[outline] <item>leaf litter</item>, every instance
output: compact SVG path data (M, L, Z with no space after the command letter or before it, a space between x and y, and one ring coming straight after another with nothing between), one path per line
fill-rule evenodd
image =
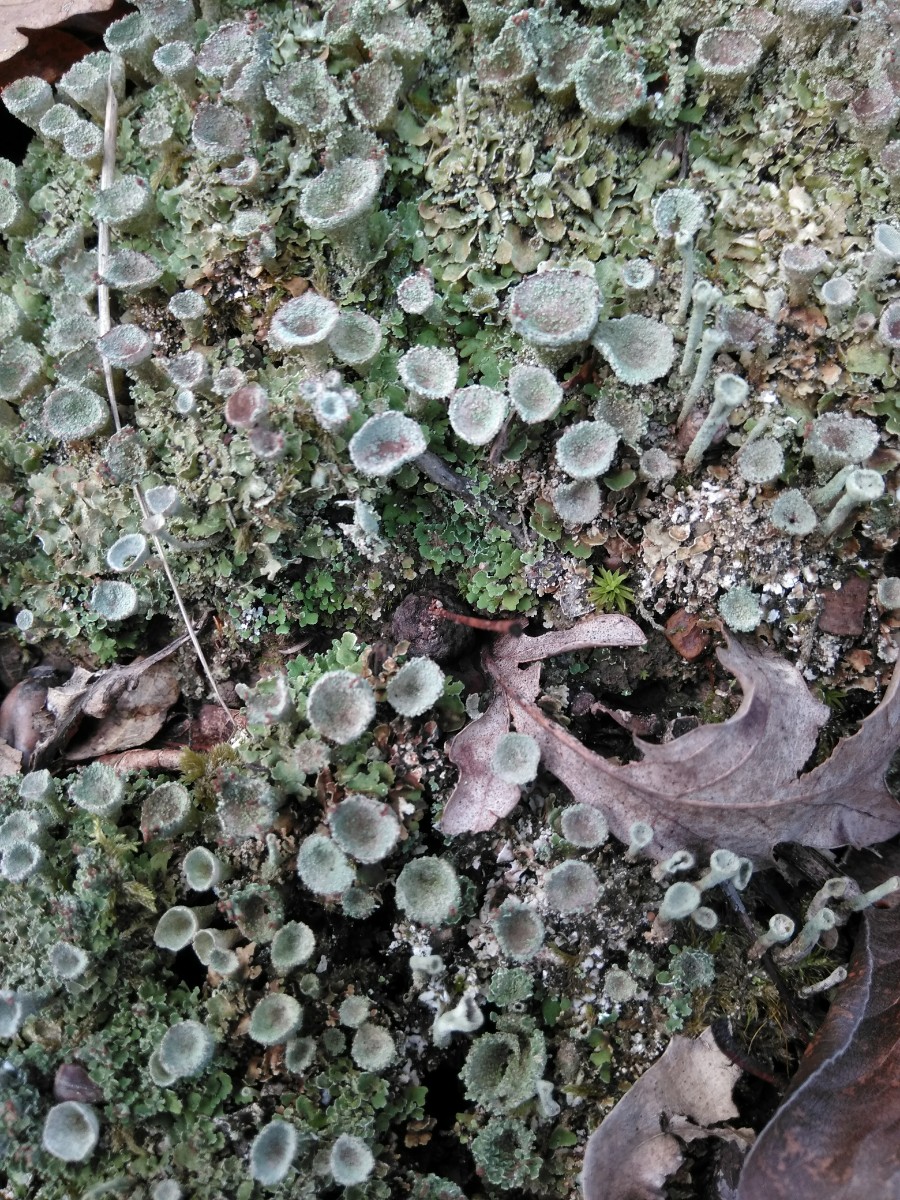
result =
M777 842L795 842L814 849L872 845L900 833L900 806L887 789L885 776L900 738L900 669L896 669L882 701L855 733L839 742L826 762L802 775L830 710L811 694L799 671L786 661L727 635L727 647L717 650L721 663L741 684L743 699L737 712L723 723L702 725L671 742L657 745L634 738L643 760L622 765L589 750L538 706L542 661L554 655L603 646L639 646L646 640L638 626L627 617L599 615L543 636L498 637L483 655L482 666L493 687L488 710L453 738L448 756L460 769L459 781L445 808L440 828L448 835L487 830L514 809L522 790L497 778L490 763L498 740L511 729L534 737L540 748L542 766L567 787L575 800L602 810L615 837L628 843L630 826L638 820L651 824L654 836L645 853L659 862L681 848L701 852L724 847L752 859L757 866L770 862Z
M112 7L113 0L45 0L39 3L33 0L3 0L0 4L0 62L8 59L28 45L28 31L43 29L69 20L77 14L105 11Z
M748 1143L754 1135L749 1131L716 1126L739 1115L731 1093L741 1073L717 1046L709 1028L695 1039L675 1035L661 1057L638 1079L587 1141L581 1180L584 1200L665 1200L665 1180L678 1169L683 1159L681 1143L701 1137L719 1136Z
M760 1134L744 1166L736 1200L896 1200L900 1195L900 920L900 893L894 893L882 907L867 908L862 917L846 981L838 988L828 1012L791 1083L779 1109ZM857 856L850 869L867 887L877 885L900 869L900 848L893 846L885 859Z
M73 739L84 718L94 718L99 722L81 742L71 745L65 757L79 761L143 745L160 731L169 711L180 695L179 676L168 660L189 638L185 633L155 653L129 664L92 672L77 666L65 683L55 688L39 678L22 680L6 697L0 710L0 751L18 753L18 768L3 773L17 774L21 768L35 770L50 764Z

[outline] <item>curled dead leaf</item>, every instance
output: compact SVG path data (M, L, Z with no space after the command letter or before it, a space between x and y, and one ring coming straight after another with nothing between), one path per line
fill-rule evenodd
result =
M77 667L63 686L48 688L45 709L36 714L38 736L30 762L31 769L39 769L49 764L72 738L82 719L87 716L110 721L105 730L103 750L91 746L91 753L79 757L88 757L141 744L132 737L146 740L161 728L167 710L178 694L177 677L168 665L164 675L154 675L144 690L136 691L142 678L167 659L189 639L184 633L161 650L126 666L91 672ZM134 724L127 734L128 718L120 719L118 740L111 734L117 722L113 712L125 692L133 695L124 700L121 712L141 721L141 725ZM153 733L147 733L155 721Z
M87 703L84 712L100 716L100 721L89 736L69 745L65 757L71 761L84 761L103 755L144 745L160 731L170 709L180 696L180 685L177 673L169 661L161 661L150 667L119 693L109 708L105 700L99 713L93 712Z
M680 1141L712 1136L737 1137L746 1143L752 1135L729 1128L718 1130L714 1126L739 1116L731 1096L733 1088L741 1074L716 1045L709 1028L696 1039L675 1036L661 1057L641 1076L591 1136L586 1147L581 1181L584 1200L664 1200L666 1179L680 1167L683 1157Z
M575 799L603 810L613 834L626 843L634 821L649 822L655 834L645 853L660 861L681 848L704 852L723 846L758 863L769 861L776 842L794 842L821 849L847 845L866 846L900 833L900 807L888 791L884 778L900 736L900 667L881 702L855 735L841 741L824 764L800 776L830 711L813 696L792 664L728 637L728 645L717 653L723 665L740 682L744 696L738 711L725 723L701 726L661 746L634 739L644 760L622 765L593 752L538 707L542 658L595 645L640 644L644 635L625 617L617 630L596 616L571 628L536 638L498 638L482 659L494 689L487 711L453 739L448 757L460 767L460 779L445 808L441 826L446 834L486 830L513 809L521 790L496 778L490 765L497 741L511 726L539 742L542 766L567 787Z
M847 980L838 988L826 1019L811 1043L781 1105L748 1156L741 1175L737 1200L896 1200L900 1193L900 906L900 893L894 893L885 909L871 908L863 913ZM880 860L871 855L867 865L856 854L849 867L865 888L875 887L900 870L900 849L893 845Z
M18 754L21 766L27 769L40 738L40 715L43 711L52 677L38 670L17 683L7 694L0 705L0 740L9 750ZM14 760L10 753L6 753L3 758L11 764ZM3 774L16 774L19 770L7 770Z
M64 22L76 15L91 12L105 11L112 7L114 0L41 0L40 4L32 0L0 0L0 62L8 59L28 45L27 31L47 28Z

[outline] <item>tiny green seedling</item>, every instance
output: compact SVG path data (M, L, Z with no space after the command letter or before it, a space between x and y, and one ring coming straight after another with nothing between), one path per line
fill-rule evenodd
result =
M619 570L611 570L600 568L594 578L594 583L588 592L589 598L598 610L604 612L618 611L624 615L635 601L634 591L625 584L630 574Z

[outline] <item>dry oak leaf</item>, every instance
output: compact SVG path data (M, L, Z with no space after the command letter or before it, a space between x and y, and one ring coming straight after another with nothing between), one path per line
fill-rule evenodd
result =
M440 827L445 834L482 831L491 828L499 818L508 815L518 802L522 789L497 778L491 767L493 752L501 736L509 731L510 717L509 696L502 681L509 677L512 687L520 674L530 698L536 698L540 676L540 661L555 654L603 646L640 646L647 640L639 627L627 617L616 615L599 615L588 618L566 631L556 631L537 637L523 635L498 637L483 655L483 665L494 686L494 694L487 710L475 721L455 736L449 746L448 757L460 770L460 779L444 810ZM527 672L520 672L519 663L536 663Z
M113 5L113 0L0 0L0 61L4 61L27 46L29 37L21 30L37 30L60 24L79 14L108 10Z
M840 742L827 761L798 779L830 710L812 696L798 671L785 661L728 637L728 646L717 652L722 663L740 682L744 696L738 711L724 723L700 726L668 744L656 745L634 739L644 760L621 765L591 751L537 706L542 657L598 645L638 645L644 638L635 624L624 617L594 617L571 628L539 637L500 638L483 654L483 667L494 688L488 710L453 739L448 756L460 769L460 781L447 803L440 826L445 834L486 830L515 807L521 790L496 778L490 765L497 740L512 727L538 740L542 767L563 783L577 800L602 810L615 837L627 842L631 825L638 820L650 823L655 836L645 852L660 861L681 848L702 852L726 847L759 863L770 860L775 843L791 841L815 848L872 845L900 832L900 808L883 781L900 734L900 666L879 706L863 723L856 734Z
M117 695L111 708L104 712L93 714L101 717L99 723L88 736L70 744L66 749L65 758L70 761L85 761L101 756L144 746L159 732L165 722L169 710L180 697L180 684L177 672L172 663L163 660L151 666ZM140 659L131 665L140 665Z
M0 777L8 776L16 776L22 773L22 753L4 742L0 742Z
M18 774L23 769L28 769L40 736L38 726L46 700L49 683L54 677L39 668L13 686L0 705L0 745L3 761L10 765L10 769L0 770L0 774Z
M683 1157L679 1140L690 1141L698 1137L721 1136L747 1141L752 1135L743 1130L710 1128L739 1115L732 1099L732 1090L741 1073L716 1045L708 1028L697 1039L675 1036L661 1057L641 1076L591 1136L586 1145L581 1182L584 1200L664 1200L666 1179L680 1167Z
M174 671L165 661L188 641L188 634L182 634L161 650L125 666L116 666L94 673L78 666L63 686L48 688L45 711L34 714L38 736L30 762L31 769L36 770L50 763L71 740L84 716L98 718L106 736L91 747L91 753L98 755L117 749L128 749L149 739L161 728L168 708L178 696L179 684ZM141 682L149 673L151 679L145 684Z
M761 1133L742 1170L737 1200L900 1200L900 894L894 893L887 909L869 908L861 921L846 982L839 987L822 1026L809 1047L779 1109ZM900 872L900 849L895 845L867 878L850 867L867 889Z

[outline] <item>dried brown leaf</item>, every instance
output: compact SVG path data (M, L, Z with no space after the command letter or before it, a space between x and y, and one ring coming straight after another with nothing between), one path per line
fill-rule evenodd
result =
M246 727L246 717L242 711L235 709L230 711L230 720L216 704L201 704L194 718L181 736L193 751L206 751L217 745L228 741L236 729L240 729Z
M53 1096L58 1101L76 1101L93 1104L104 1103L106 1098L102 1090L91 1078L83 1066L73 1063L63 1063L57 1069L53 1084Z
M484 713L454 737L448 751L448 758L460 768L460 780L445 809L441 825L443 832L449 834L490 828L497 819L510 813L518 802L521 790L517 785L506 783L495 775L491 767L491 759L499 738L509 731L509 710L502 697L494 698Z
M760 1135L742 1170L737 1200L898 1200L900 1193L900 902L895 892L890 909L867 909L861 922L847 980L838 989L826 1019L808 1049L780 1108ZM878 875L860 880L865 887L875 886L900 869L900 851L893 847L893 861L883 862Z
M479 718L456 735L450 744L448 758L460 768L460 780L444 811L441 827L446 834L486 830L515 807L522 791L518 786L505 783L492 773L491 762L495 747L501 736L509 731L510 707L505 689L498 685L488 708ZM529 692L535 698L540 678L540 661L555 654L607 645L640 646L647 640L639 627L627 617L614 614L591 617L567 631L555 631L538 637L522 636L497 638L485 656L486 671L497 684L511 672L530 683ZM518 667L523 661L539 664L524 672Z
M43 29L65 22L77 14L109 10L114 0L0 0L0 61L6 60L27 46L28 38L25 31Z
M15 761L11 754L18 754L18 762L27 769L39 738L36 719L43 708L47 697L48 679L38 674L33 674L21 680L11 688L0 705L0 741L11 753L4 752L4 759L11 766ZM2 774L18 774L17 770L3 770Z
M708 1028L697 1039L675 1036L659 1060L641 1076L587 1141L581 1182L584 1200L664 1200L666 1179L679 1168L684 1154L674 1133L688 1141L719 1134L730 1138L743 1135L729 1128L719 1131L710 1127L739 1115L731 1097L733 1088L741 1073L716 1045Z
M27 75L36 75L53 84L76 62L90 52L90 47L80 38L61 29L29 30L28 46L4 62L0 59L0 90L12 82Z
M103 720L110 715L124 692L134 690L143 676L168 658L188 640L188 634L183 634L158 652L124 667L115 667L93 673L77 667L64 686L48 689L46 701L46 711L35 715L39 734L30 763L32 771L48 765L71 739L79 723L85 715ZM113 748L124 749L139 743L127 741Z
M0 742L0 777L7 776L15 776L20 774L22 770L22 755L21 751L15 749L4 742Z
M70 745L65 753L69 761L82 761L144 745L158 733L165 721L168 711L180 696L180 685L177 674L171 663L164 661L151 666L134 681L133 685L121 690L111 708L104 713L91 713L102 718L89 736ZM85 712L90 711L86 703Z
M721 724L701 726L668 744L654 745L635 740L644 760L621 766L591 751L542 711L536 702L540 685L540 657L599 644L639 644L633 633L629 643L627 626L640 633L627 618L618 638L595 617L567 631L536 638L500 638L484 656L484 668L495 685L488 712L454 739L449 757L460 766L460 780L445 809L442 825L445 834L485 830L510 811L518 798L492 774L490 764L497 738L511 725L539 741L542 766L567 787L576 799L603 810L612 832L623 842L636 819L650 823L655 837L646 852L659 860L682 848L703 851L725 846L758 862L769 860L775 843L789 840L817 848L875 844L900 832L900 810L883 781L900 732L900 667L879 707L862 724L857 734L840 742L826 763L798 779L829 710L812 696L798 671L790 664L729 637L727 648L718 650L720 661L740 682L744 697L736 714Z
M825 589L822 594L823 603L819 621L819 628L825 632L840 636L859 636L863 631L869 591L869 580L851 574L837 591L832 588Z

